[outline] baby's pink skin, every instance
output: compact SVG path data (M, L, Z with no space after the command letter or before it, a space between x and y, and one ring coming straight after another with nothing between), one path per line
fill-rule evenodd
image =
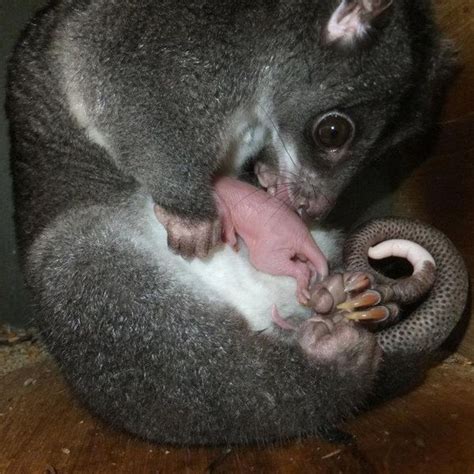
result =
M224 240L233 247L237 247L236 233L240 236L248 247L250 262L260 271L274 275L284 275L294 277L297 281L297 296L300 303L305 304L309 301L310 295L308 288L311 278L316 273L321 277L325 277L328 272L328 266L326 258L316 244L308 229L299 216L283 202L258 189L251 185L231 178L223 177L215 182L216 199L222 223Z

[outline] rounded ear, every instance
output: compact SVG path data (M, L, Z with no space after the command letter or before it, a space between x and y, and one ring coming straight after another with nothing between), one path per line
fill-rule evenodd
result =
M343 0L332 14L326 27L324 36L327 43L339 43L345 45L355 45L359 42L366 39L370 30L378 18L384 13L389 12L393 0Z

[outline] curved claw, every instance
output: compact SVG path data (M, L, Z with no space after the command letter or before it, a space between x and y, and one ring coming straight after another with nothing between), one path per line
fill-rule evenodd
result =
M372 321L381 322L387 320L390 316L390 309L385 306L377 306L368 310L356 312L351 312L346 315L346 319L354 321Z
M311 289L312 294L309 306L319 314L326 314L333 313L343 319L376 324L385 323L395 320L399 313L399 307L394 302L394 293L391 286L383 284L379 285L375 283L373 276L366 272L348 272L344 274L336 273L313 285Z
M368 290L363 293L338 305L337 309L350 312L355 309L373 306L378 305L382 300L382 295L378 291L372 290Z
M399 308L397 304L392 303L394 295L390 285L376 285L373 280L372 276L366 273L356 273L352 275L349 274L347 280L351 288L357 287L366 290L361 293L357 293L357 291L351 290L350 293L356 293L356 295L348 299L337 306L338 310L343 312L344 316L348 320L364 322L370 322L375 324L384 323L395 319L399 313ZM367 282L369 289L367 289Z
M348 273L344 275L344 292L348 293L356 291L361 291L370 287L372 283L372 279L367 273L359 272L353 273Z

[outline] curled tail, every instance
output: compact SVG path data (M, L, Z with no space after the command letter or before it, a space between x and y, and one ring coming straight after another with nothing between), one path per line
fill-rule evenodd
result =
M387 354L401 353L408 354L435 350L444 342L461 317L466 305L468 290L468 273L463 259L452 243L443 233L429 225L409 219L392 217L372 220L357 230L347 239L344 249L344 264L349 271L364 271L374 274L377 280L384 283L396 283L373 269L368 260L369 248L387 239L405 239L413 241L427 250L434 258L437 269L435 281L428 296L415 310L399 323L377 333L378 342Z

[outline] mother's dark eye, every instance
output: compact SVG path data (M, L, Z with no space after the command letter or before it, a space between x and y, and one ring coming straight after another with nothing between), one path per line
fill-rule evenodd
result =
M333 150L341 148L349 143L353 138L355 130L355 126L350 118L344 114L337 112L331 112L317 119L313 127L312 136L315 143L319 146L324 148Z

